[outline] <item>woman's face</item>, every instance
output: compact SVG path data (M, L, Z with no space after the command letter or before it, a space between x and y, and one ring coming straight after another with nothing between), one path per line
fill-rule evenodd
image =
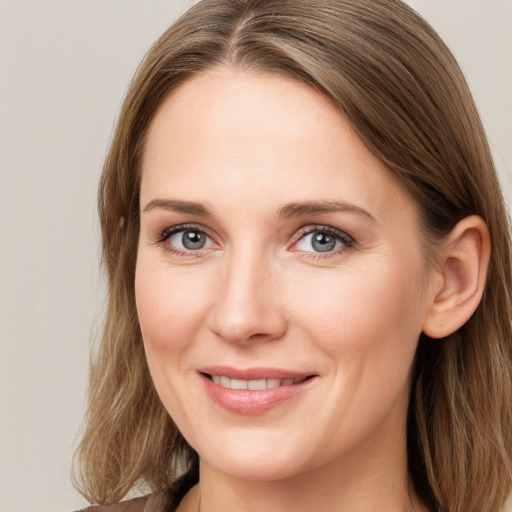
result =
M343 117L324 97L305 85L280 77L217 69L195 77L171 94L161 106L150 127L143 164L140 196L141 224L136 273L136 301L149 367L160 398L185 438L198 451L203 463L228 474L258 479L277 479L356 458L394 456L405 453L405 426L412 360L434 294L420 246L417 212L411 200L356 136Z

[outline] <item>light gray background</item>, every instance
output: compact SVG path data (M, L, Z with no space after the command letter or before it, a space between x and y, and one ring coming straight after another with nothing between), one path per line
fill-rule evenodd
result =
M100 323L103 289L98 267L98 224L95 211L96 184L117 113L131 75L150 44L194 0L0 0L0 401L0 512L64 512L86 505L71 486L69 475L72 452L83 411L90 340ZM512 197L512 65L512 0L409 0L436 27L457 56L468 77L485 123L508 200Z

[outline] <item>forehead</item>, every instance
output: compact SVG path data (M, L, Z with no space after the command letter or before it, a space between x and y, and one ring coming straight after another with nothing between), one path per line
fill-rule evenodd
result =
M219 68L197 75L169 95L159 108L149 128L142 168L141 202L153 199L155 195L170 195L203 202L226 200L230 192L245 196L247 206L259 206L274 199L283 202L311 200L349 200L360 202L362 207L385 212L392 197L412 209L412 204L381 162L370 153L342 115L329 100L306 84L279 76L224 69Z

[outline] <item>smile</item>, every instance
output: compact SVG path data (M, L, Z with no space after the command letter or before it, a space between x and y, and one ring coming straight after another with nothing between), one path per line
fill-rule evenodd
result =
M207 375L214 383L226 388L237 390L261 390L272 389L284 386L288 386L303 383L308 377L290 378L281 378L257 379L253 380L237 379L222 375Z
M203 368L198 372L205 387L206 395L215 403L230 412L245 415L259 415L307 392L318 379L318 375L266 368L241 370L225 367L212 367L210 368Z

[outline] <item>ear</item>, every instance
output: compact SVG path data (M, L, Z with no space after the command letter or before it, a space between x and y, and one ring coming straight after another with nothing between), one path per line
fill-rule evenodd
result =
M474 215L464 218L455 226L443 241L438 269L440 280L433 280L439 284L434 292L434 299L427 314L423 327L423 333L432 338L440 338L450 335L462 326L473 314L480 302L485 286L487 271L490 255L490 238L488 229L482 218Z

